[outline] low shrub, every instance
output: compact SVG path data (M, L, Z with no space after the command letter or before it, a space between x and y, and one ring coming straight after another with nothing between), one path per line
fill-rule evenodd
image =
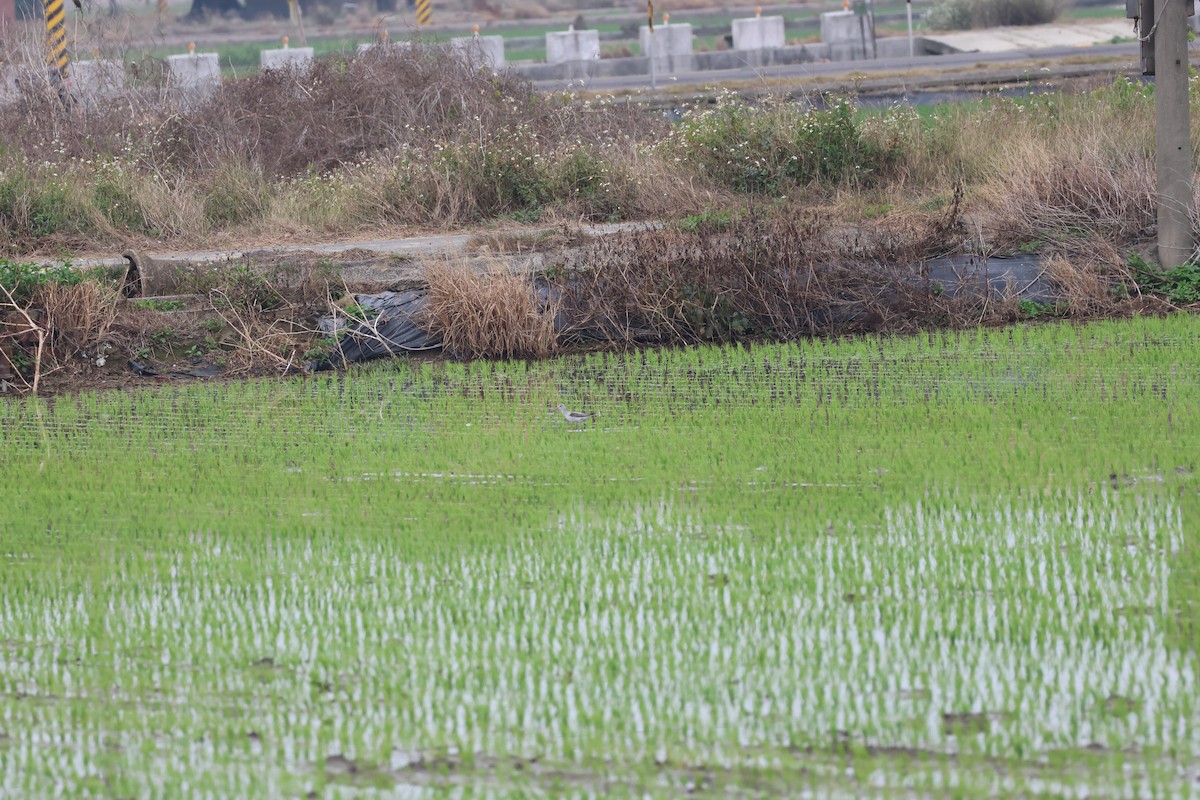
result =
M778 194L790 185L825 184L863 184L886 165L888 154L863 137L849 101L839 100L825 110L807 110L792 102L756 107L742 99L725 94L715 108L690 112L662 144L662 154L722 185L743 193Z
M216 229L223 229L245 224L261 218L266 214L270 201L270 194L267 183L260 170L251 165L232 160L223 163L207 177L203 203L204 213L209 224Z
M964 30L1008 26L1038 25L1053 22L1062 14L1063 0L942 0L925 15L924 22L928 28L936 30Z
M595 221L622 219L634 208L637 198L635 181L615 154L602 152L593 148L581 147L570 152L555 165L553 181L555 198L576 212L570 216Z
M0 259L0 285L7 296L6 301L11 297L12 302L23 307L29 304L38 290L45 286L53 284L66 285L76 285L83 281L83 276L66 263L56 265L44 266L30 263Z
M78 231L86 227L82 222L78 203L66 185L60 179L33 175L19 169L0 173L0 230L4 235L0 240L12 245L28 245L38 240Z
M132 189L122 181L109 177L101 176L92 189L92 199L98 211L117 230L138 234L150 233L150 226L147 222L141 206Z

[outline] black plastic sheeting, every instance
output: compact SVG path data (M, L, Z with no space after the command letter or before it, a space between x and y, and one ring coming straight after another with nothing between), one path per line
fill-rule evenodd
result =
M427 290L409 290L398 292L389 291L371 295L355 295L355 302L363 309L372 312L369 322L348 319L341 315L323 317L318 322L318 328L323 336L338 339L338 349L328 357L308 365L309 369L322 370L382 357L387 357L409 352L418 352L436 349L442 347L442 338L421 327L420 320L427 296Z
M329 315L318 320L318 329L323 336L338 339L339 348L325 358L305 365L305 370L323 370L383 357L392 357L406 353L440 349L443 345L442 337L422 327L421 319L428 292L425 288L404 291L354 295L354 300L362 308L371 312L369 323L347 318L343 315ZM570 329L573 339L605 339L603 331L572 325L560 311L553 322L556 333L563 334ZM532 291L537 301L544 306L557 291L546 280L539 278L533 281Z
M324 336L338 340L339 348L325 358L306 365L306 370L324 370L378 358L438 349L443 346L442 337L423 328L420 321L429 292L425 289L354 295L355 303L372 313L367 323L340 315L329 315L318 320L318 328ZM1000 297L1011 296L1042 302L1053 302L1059 298L1059 290L1046 276L1042 257L1038 254L1003 257L965 254L931 259L925 263L928 279L950 296L965 294ZM639 337L631 330L609 331L566 319L560 310L554 321L555 332L578 340ZM558 290L542 277L533 282L532 291L543 306ZM811 316L828 321L834 318L832 309L810 309ZM647 342L654 338L647 330Z
M1043 256L1036 254L1017 254L1006 256L964 254L930 259L925 264L930 282L939 285L947 296L971 295L1001 298L1011 296L1036 302L1051 303L1061 299L1061 291L1047 276Z

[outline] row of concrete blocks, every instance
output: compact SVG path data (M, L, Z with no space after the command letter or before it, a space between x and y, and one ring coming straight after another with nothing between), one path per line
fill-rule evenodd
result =
M898 50L896 40L882 40L873 45L866 40L861 16L846 11L821 14L822 44L790 47L785 45L783 16L755 17L733 21L733 50L694 54L691 24L664 24L651 33L647 26L640 27L639 40L643 54L653 53L655 70L663 74L802 62L907 55ZM600 60L599 35L595 29L546 33L547 61L543 64L521 64L517 70L532 81L643 74L651 71L650 56ZM217 53L189 53L166 58L172 89L182 104L196 103L214 94L221 82L219 58ZM97 60L72 63L67 88L78 101L95 104L122 92L127 84L123 64L117 60ZM475 36L452 39L449 46L477 66L500 70L505 66L504 39L500 36ZM263 69L305 69L314 59L314 49L309 47L263 50L259 59ZM0 106L15 101L22 92L21 82L39 80L49 88L45 75L31 69L9 68L0 71ZM408 41L358 45L359 56L377 47L411 47Z
M219 56L215 53L191 53L166 57L172 94L180 104L185 106L199 102L213 95L221 84ZM128 87L124 64L119 60L98 59L70 63L69 77L63 86L76 101L89 105L95 105L120 94ZM58 91L53 75L46 70L20 66L0 68L0 106L12 104L28 91ZM451 40L450 47L474 64L498 70L504 67L503 36L477 36ZM263 70L305 70L315 58L313 47L285 48L261 51L260 62ZM358 46L357 53L361 55L376 47L409 48L412 43L402 41L380 44L366 44Z
M744 55L732 57L742 63L746 54L786 47L784 18L780 16L755 17L732 20L732 49ZM693 55L693 33L691 24L665 24L652 31L646 26L640 26L639 43L643 57L649 58L652 51L657 66L665 66ZM546 33L547 65L600 60L599 32L592 30ZM864 48L868 34L863 16L847 10L820 14L822 44L838 47L858 45L859 51Z
M660 76L717 70L728 70L748 67L755 68L828 61L844 61L875 58L900 59L909 57L910 47L908 37L887 37L872 43L869 37L865 42L821 43L762 48L755 50L726 50L674 55L655 53L655 70ZM643 56L557 63L526 63L512 65L517 72L531 81L565 81L649 74L650 58ZM916 56L930 55L933 51L922 37L915 37L913 49Z

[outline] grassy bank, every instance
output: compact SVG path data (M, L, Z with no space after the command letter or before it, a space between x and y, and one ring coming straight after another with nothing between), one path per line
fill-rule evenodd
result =
M179 113L163 102L162 76L146 63L139 88L126 101L65 113L49 95L0 111L0 230L9 254L104 248L141 242L158 248L352 235L368 231L488 224L513 221L675 219L710 211L733 212L764 202L794 213L812 209L852 226L871 208L873 217L929 218L961 187L980 247L995 250L1027 243L1097 239L1124 244L1146 234L1153 224L1150 153L1153 110L1151 90L1121 82L1098 91L989 102L922 115L904 107L869 116L824 97L813 111L803 101L749 102L728 94L715 106L693 108L674 126L654 114L601 100L533 93L521 80L473 72L447 54L424 48L351 61L323 60L308 78L260 75L228 82L208 104Z
M304 381L197 386L0 404L0 503L3 507L0 793L33 798L52 792L174 797L182 793L363 796L419 783L456 796L671 795L688 789L772 796L799 789L991 796L1003 794L1166 796L1187 792L1196 755L1195 575L1198 320L1182 316L1094 324L591 356L543 362L399 365ZM600 413L586 429L567 429L554 403Z

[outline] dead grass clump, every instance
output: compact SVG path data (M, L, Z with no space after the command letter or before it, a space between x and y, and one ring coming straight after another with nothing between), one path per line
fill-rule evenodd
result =
M1111 311L1120 298L1127 294L1127 287L1135 284L1132 274L1117 248L1109 242L1093 239L1086 246L1074 252L1057 253L1046 259L1045 266L1047 276L1060 290L1063 303L1071 316L1088 316Z
M24 270L22 266L1 262L7 269L6 282L0 282L0 382L5 388L14 381L28 391L37 395L42 377L63 368L78 353L90 358L103 353L116 316L119 294L115 288L92 281L80 281L64 267L57 271L59 275L71 278L65 282Z
M745 198L737 195L734 191L683 168L667 156L652 149L635 149L620 156L625 165L624 170L634 181L633 218L672 219L700 213L713 208L732 208L745 202Z
M261 170L249 163L236 159L230 159L222 162L206 176L203 203L204 218L213 229L227 229L247 224L260 219L267 214L271 198L271 193Z
M441 336L445 350L461 357L484 358L544 357L557 350L554 323L558 305L553 299L540 299L529 274L512 272L495 263L483 271L477 271L467 263L437 262L425 269L429 286L424 321L430 332Z
M563 315L575 323L570 333L580 338L627 343L726 341L751 335L785 340L796 336L882 330L902 331L967 315L966 303L934 295L923 276L921 262L895 259L896 252L917 253L932 246L927 238L948 227L929 224L915 234L921 241L876 243L873 236L834 229L819 215L782 214L774 216L751 215L731 227L701 227L694 233L656 231L630 233L600 239L580 255L563 288Z
M1117 241L1134 239L1148 234L1155 222L1155 175L1152 159L1132 157L1124 163L1115 163L1092 151L1056 152L1048 149L1022 148L1005 161L1000 170L1001 177L987 194L998 228L1019 240L1066 234L1077 236L1085 232Z
M105 340L117 316L119 294L115 288L92 281L84 281L73 285L54 282L46 283L38 289L33 298L32 305L41 309L51 353L58 359L66 358L80 351L89 352Z

